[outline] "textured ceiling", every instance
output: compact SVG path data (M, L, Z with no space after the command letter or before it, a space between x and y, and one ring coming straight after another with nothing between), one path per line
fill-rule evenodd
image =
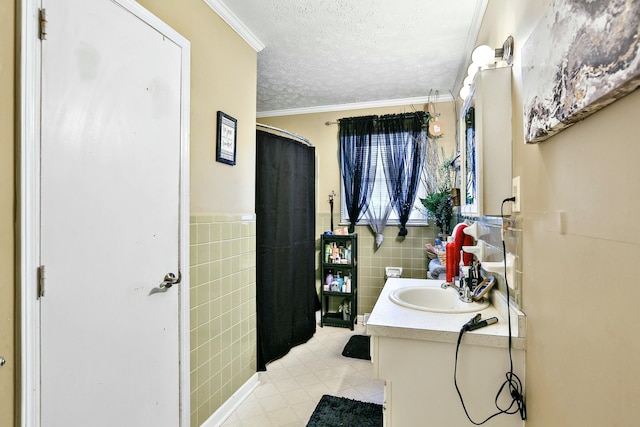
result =
M264 116L286 110L331 109L335 106L424 97L450 94L464 74L486 2L475 0L225 0L221 2L266 46L258 54L257 114Z

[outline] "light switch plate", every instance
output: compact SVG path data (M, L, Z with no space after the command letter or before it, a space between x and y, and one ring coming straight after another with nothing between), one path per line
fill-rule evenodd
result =
M516 199L512 204L512 212L520 212L521 210L521 201L520 180L520 176L519 176L512 179L512 194Z

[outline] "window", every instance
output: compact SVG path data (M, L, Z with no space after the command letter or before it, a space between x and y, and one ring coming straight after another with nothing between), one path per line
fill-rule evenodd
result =
M379 212L383 211L390 202L390 198L387 185L387 177L385 173L381 152L377 155L376 172L373 191L369 204L369 208ZM407 225L428 225L426 211L422 204L420 199L425 198L427 193L426 186L427 176L435 172L429 170L428 161L425 161L423 165L420 182L409 220ZM344 186L341 179L341 224L348 224L349 220L346 208L344 193ZM386 224L395 225L400 224L398 213L391 207L391 212ZM380 146L384 144L384 135L374 135L373 138L374 143ZM360 225L368 225L369 221L366 212L364 212L357 224ZM426 139L427 137L425 129L422 136ZM428 140L426 144L431 144Z
M405 237L408 233L407 224L414 223L426 224L419 200L424 194L424 190L420 188L428 174L424 167L425 159L430 146L427 136L427 127L430 116L423 110L410 113L379 116L370 116L339 119L339 148L341 173L345 187L342 192L344 204L343 209L345 219L349 217L349 232L353 232L357 221L362 219L366 213L370 220L369 225L376 235L376 243L383 238L384 227L389 221L389 209L375 209L386 205L389 200L392 204L399 224L398 237ZM378 169L382 169L384 173L376 175Z

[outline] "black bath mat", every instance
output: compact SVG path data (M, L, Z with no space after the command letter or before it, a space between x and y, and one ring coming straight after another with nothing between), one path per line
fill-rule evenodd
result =
M361 359L367 360L371 360L370 355L370 336L364 335L353 335L349 340L343 350L342 355L346 357L356 358Z
M381 427L383 424L383 416L382 405L327 395L323 395L320 401L316 407L306 427Z

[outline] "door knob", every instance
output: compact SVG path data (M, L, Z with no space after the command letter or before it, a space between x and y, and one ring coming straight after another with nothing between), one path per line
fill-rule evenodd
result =
M0 357L0 367L3 367L6 363L6 361L4 357Z
M179 269L177 278L172 272L166 274L164 278L162 283L159 286L160 289L166 289L170 288L175 284L177 284L181 282L181 272Z

